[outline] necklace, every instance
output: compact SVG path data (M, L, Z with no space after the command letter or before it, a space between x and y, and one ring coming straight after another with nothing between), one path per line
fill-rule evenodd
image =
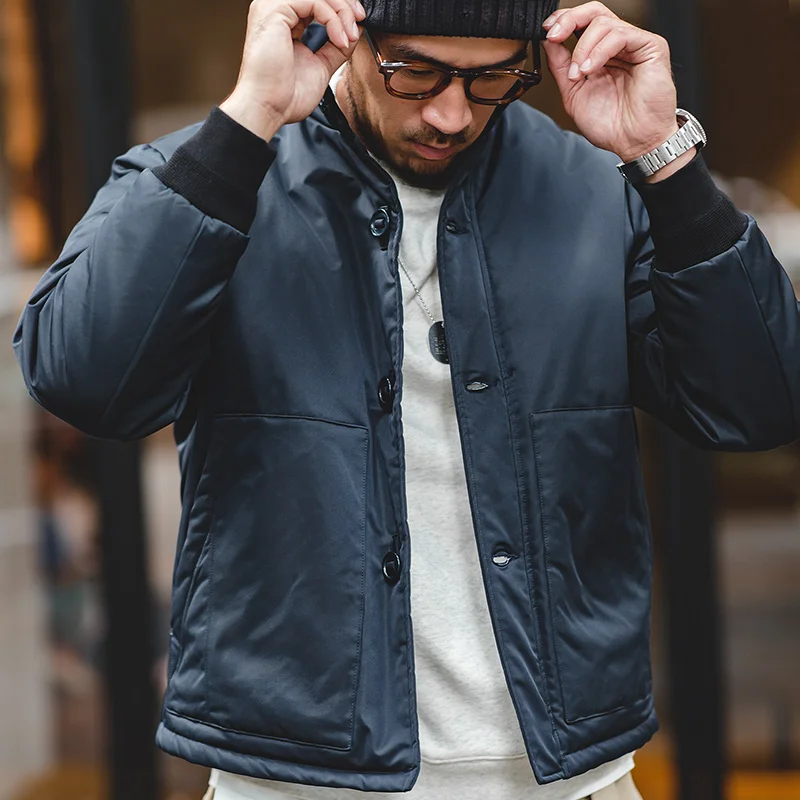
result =
M429 348L432 356L441 363L449 364L449 360L444 325L443 321L437 321L430 311L429 308L416 285L402 262L398 256L398 263L403 272L414 290L416 296L422 308L430 319L432 324L429 330L428 338Z

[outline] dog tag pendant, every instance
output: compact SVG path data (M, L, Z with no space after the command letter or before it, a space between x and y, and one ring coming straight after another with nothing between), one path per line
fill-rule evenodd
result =
M430 351L434 358L441 363L449 364L449 360L444 325L442 321L434 323L429 330L429 345Z

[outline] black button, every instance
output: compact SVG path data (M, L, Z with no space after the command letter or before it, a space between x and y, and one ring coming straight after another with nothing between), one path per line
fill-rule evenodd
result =
M381 379L378 386L378 398L382 409L387 413L391 413L393 406L395 391L394 383L395 379L395 374L393 370L386 376Z
M394 551L389 551L384 556L382 565L382 569L385 580L390 584L396 584L399 580L402 569L402 563L398 554Z
M381 237L389 230L390 222L390 217L388 207L381 207L372 215L370 222L370 230L373 236L377 237Z
M452 234L457 234L461 232L461 230L457 224L457 223L452 220L447 220L445 227L446 231Z

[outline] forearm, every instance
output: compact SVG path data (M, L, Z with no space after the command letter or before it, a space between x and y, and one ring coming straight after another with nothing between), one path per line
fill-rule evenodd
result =
M632 385L637 404L655 414L698 445L727 449L760 449L782 445L796 438L800 391L800 342L797 304L792 285L754 221L739 212L715 186L697 161L682 171L665 183L667 191L655 197L647 196L650 187L638 190L648 204L653 248L644 247L629 275L629 322L631 333Z
M138 148L116 162L114 178L102 189L90 210L71 235L60 258L44 276L22 314L14 344L29 390L45 407L74 425L97 435L126 438L144 435L174 420L190 381L204 358L208 324L248 242L246 234L255 213L258 187L273 155L264 141L259 141L267 156L245 168L249 150L226 132L226 119L215 123L213 117L165 163L154 148Z
M696 155L690 162L665 179L655 183L638 184L636 188L648 212L651 233L656 253L656 269L666 272L674 272L706 261L726 251L738 241L747 228L747 219L715 185L701 155Z
M275 156L275 152L269 144L217 108L213 110L200 130L177 150L168 162L152 170L162 182L209 216L227 223L243 233L248 233L256 212L258 190Z

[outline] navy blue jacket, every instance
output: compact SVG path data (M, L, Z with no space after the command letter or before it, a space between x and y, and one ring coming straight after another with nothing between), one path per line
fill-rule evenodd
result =
M180 454L183 512L175 571L168 687L157 741L166 751L209 767L287 781L381 791L408 791L420 770L409 576L402 424L402 303L396 263L403 217L392 180L352 136L329 94L309 119L283 128L269 147L216 110L206 123L125 154L25 307L14 344L29 390L44 407L92 435L133 440L173 423ZM641 746L656 731L649 664L651 550L634 415L637 405L701 447L738 450L773 448L798 437L798 309L792 287L755 223L717 192L700 158L658 186L630 189L614 168L615 159L517 102L484 134L446 194L438 227L438 261L454 393L478 552L500 658L535 775L541 783L573 776Z

